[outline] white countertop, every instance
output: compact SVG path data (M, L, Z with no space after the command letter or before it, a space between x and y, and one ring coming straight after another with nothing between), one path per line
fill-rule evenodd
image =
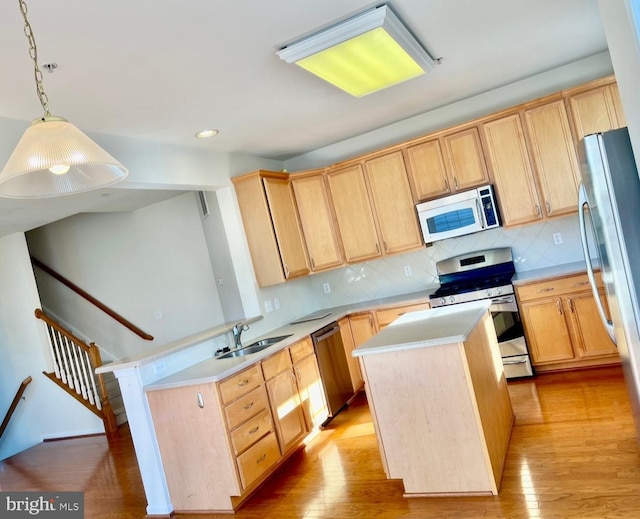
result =
M466 303L407 313L353 351L353 356L363 356L373 354L401 351L405 350L453 343L464 342L468 337L470 333L490 307L490 300L483 300L474 302Z
M224 359L210 358L145 386L145 391L165 389L203 383L216 382L245 369L257 362L291 345L325 326L350 314L362 311L376 310L376 308L427 301L430 293L435 290L437 286L419 292L382 298L369 301L324 309L315 312L309 316L325 316L314 320L285 325L273 330L268 334L251 340L251 342L267 337L289 335L291 336L259 352L243 356Z
M527 271L517 272L512 281L512 285L520 285L541 280L575 274L586 273L586 264L584 260L575 262L563 264L542 268ZM595 269L599 269L598 261L592 258L592 260Z

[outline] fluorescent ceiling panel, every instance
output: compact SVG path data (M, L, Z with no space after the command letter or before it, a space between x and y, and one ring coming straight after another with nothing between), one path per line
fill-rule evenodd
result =
M381 6L370 10L292 44L277 53L281 58L289 63L294 63L356 97L361 97L418 76L433 68L434 61L387 6Z

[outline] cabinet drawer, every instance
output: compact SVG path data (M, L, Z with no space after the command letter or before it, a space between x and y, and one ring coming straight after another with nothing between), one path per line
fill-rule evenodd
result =
M237 455L243 452L250 446L256 442L266 434L272 430L271 416L268 410L264 409L261 413L235 429L231 433L231 439L234 449L234 453Z
M225 407L225 412L228 428L232 429L254 416L268 407L268 401L266 391L263 385L252 391L248 394L229 405Z
M521 286L516 286L516 292L520 300L524 301L573 293L577 291L590 289L588 278L586 274L580 274L571 276L533 283ZM601 277L599 272L595 273L597 285L601 286Z
M279 460L280 456L277 440L275 434L271 432L241 455L237 457L239 471L243 488L247 488L253 482Z
M222 401L226 404L233 401L252 390L261 385L263 381L261 371L257 364L250 368L219 383L219 388Z
M262 362L262 368L265 380L267 380L273 377L279 373L291 367L291 360L289 354L288 349L285 349L263 361Z
M307 337L291 346L290 348L291 359L294 364L299 361L314 353L314 350L311 338Z
M392 308L377 310L376 315L380 329L388 325L402 315L411 312L421 310L429 309L430 307L429 303L425 302L426 303L421 303L410 305Z

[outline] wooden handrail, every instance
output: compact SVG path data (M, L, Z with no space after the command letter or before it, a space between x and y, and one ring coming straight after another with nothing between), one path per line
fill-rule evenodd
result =
M48 316L39 308L37 308L34 313L37 318L42 320L46 322L47 324L58 332L62 334L75 343L82 349L88 353L91 353L91 348L83 341L85 340L79 338L72 333L61 326L55 321Z
M62 283L70 289L100 309L121 324L143 339L148 340L152 340L155 338L148 334L120 315L89 294L69 280L52 269L33 256L31 256L32 264L36 266Z
M3 434L8 425L9 421L17 406L28 384L32 381L32 377L30 376L24 379L18 389L10 407L0 427L0 438Z

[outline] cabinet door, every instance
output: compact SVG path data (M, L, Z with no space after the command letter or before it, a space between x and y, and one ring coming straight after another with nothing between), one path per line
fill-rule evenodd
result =
M594 89L572 95L568 98L578 140L587 135L593 133L606 131L621 127L624 123L624 119L621 124L617 113L620 112L620 119L623 119L617 88L615 85L605 85Z
M263 180L268 201L272 220L281 256L285 277L288 279L305 275L309 273L307 262L306 253L303 242L302 234L290 186L288 180L269 178L264 178Z
M281 452L284 455L293 444L306 432L306 428L303 414L299 399L296 381L293 371L290 369L283 372L266 382L267 389L275 427Z
M521 303L521 311L527 340L534 365L560 361L571 360L575 357L565 317L565 311L561 298L548 298Z
M350 263L362 261L372 258L381 256L382 252L379 243L372 209L366 187L363 169L359 163L351 166L340 168L327 173L327 179L339 230L342 240L346 261Z
M321 172L312 176L292 177L291 181L298 209L312 271L318 271L339 266L343 263L338 237L334 226L333 219L324 178Z
M368 182L373 206L382 238L383 250L385 254L401 252L422 246L422 239L415 209L401 150L366 161L365 164L366 178Z
M415 197L419 201L423 201L445 195L451 192L447 175L444 158L439 139L435 138L427 141L410 146L405 149L405 155L407 158L407 166L408 176L413 187Z
M473 127L464 130L446 135L443 137L450 170L450 175L454 184L453 188L457 191L463 190L489 183L489 177L484 155L481 144L479 133L477 127Z
M352 354L355 346L349 318L342 318L339 322L341 336L345 351L354 394L362 388L364 383L358 360Z
M252 174L236 179L232 179L234 185L245 232L257 281L260 286L267 286L284 282L285 278L279 249L272 223L269 208L264 191L264 187L259 174Z
M494 173L494 179L499 200L499 206L504 226L515 225L535 221L541 219L542 215L521 121L518 113L484 123L483 128L487 142L489 157Z
M578 348L578 353L581 358L593 357L597 357L605 355L617 355L617 348L610 339L604 327L601 322L593 296L590 291L586 291L567 298L568 305L570 309ZM604 293L604 289L599 289L601 300L606 301Z
M545 212L549 216L553 216L577 212L578 189L580 182L580 172L568 118L563 100L562 99L524 111L531 148L532 155L535 164Z
M377 333L377 326L372 312L367 312L365 313L349 315L349 320L353 339L355 349L372 337Z
M308 356L294 365L300 399L306 424L309 431L316 427L320 426L328 417L328 409L325 398L323 387L315 354Z

